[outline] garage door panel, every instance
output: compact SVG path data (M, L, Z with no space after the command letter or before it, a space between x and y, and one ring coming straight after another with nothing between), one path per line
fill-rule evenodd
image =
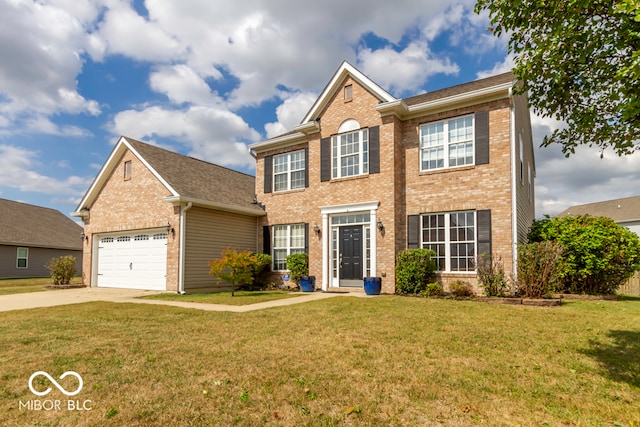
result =
M151 233L132 232L115 236L107 236L100 238L98 252L98 276L97 281L99 287L107 287L158 290L166 290L166 270L167 234L163 232Z

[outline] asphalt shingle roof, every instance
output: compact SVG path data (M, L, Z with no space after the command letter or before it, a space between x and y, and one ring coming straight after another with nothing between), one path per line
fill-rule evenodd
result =
M130 144L169 185L182 197L192 198L226 205L232 207L239 207L252 210L261 211L260 207L254 203L255 193L255 177L244 173L167 150L129 138L125 137Z
M57 210L41 207L0 198L0 244L20 246L65 249L82 250L82 242L81 235L83 228L75 222Z
M571 207L562 212L559 216L575 216L588 214L592 216L603 216L611 218L617 222L640 220L640 196L635 196L624 198L586 204Z

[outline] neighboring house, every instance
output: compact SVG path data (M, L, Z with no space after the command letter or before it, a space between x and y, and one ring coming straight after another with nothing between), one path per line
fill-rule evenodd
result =
M69 255L76 257L76 271L77 275L82 275L82 227L59 211L48 208L31 205L4 199L0 199L0 277L47 277L51 275L46 265L51 259Z
M518 243L523 242L534 217L534 188L535 168L530 120L526 96L513 96L514 77L508 73L405 99L397 99L345 61L339 68L300 124L290 132L249 146L256 159L256 196L268 215L258 219L263 231L259 237L262 250L273 255L273 271L283 274L286 269L286 256L291 253L308 252L310 261L310 272L324 291L362 286L363 276L382 276L383 292L395 292L395 255L407 248L429 248L435 250L440 280L445 284L458 279L477 285L475 262L478 254L486 253L503 260L507 275L514 271Z
M256 251L258 218L266 214L255 201L255 177L172 152L125 137L121 137L109 157L73 214L84 221L84 284L94 287L110 287L191 292L221 289L226 287L209 274L208 262L219 257L225 248Z
M640 196L631 197L618 199L592 203L574 206L567 209L557 216L575 216L588 214L592 216L607 217L611 218L618 224L627 228L640 236Z

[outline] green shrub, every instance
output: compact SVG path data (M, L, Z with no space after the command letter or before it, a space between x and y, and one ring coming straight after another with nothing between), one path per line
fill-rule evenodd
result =
M298 286L300 282L300 278L309 275L308 262L308 255L305 253L295 253L287 256L286 261L287 270L290 272L290 280L294 282Z
M253 269L253 275L254 279L252 285L245 287L249 290L261 290L266 289L269 285L269 273L271 272L270 265L271 267L272 258L270 255L262 253L255 253L254 256L256 262Z
M51 259L47 264L54 285L58 286L61 285L69 285L71 280L76 275L76 267L75 269L76 259L74 256L69 255Z
M611 294L640 268L640 240L636 234L617 224L610 218L585 215L583 216L571 216L535 221L528 236L530 242L553 241L560 243L565 248L559 275L563 292L594 294Z
M503 297L509 290L509 285L504 270L504 264L501 257L494 259L488 254L484 253L478 258L476 267L479 284L484 290L485 294L490 297L494 296Z
M473 288L470 283L465 281L460 280L456 280L450 283L449 282L449 287L451 294L457 297L469 297L475 295Z
M426 284L425 288L420 294L425 297L440 296L443 294L443 289L442 285L438 282L432 282L434 283L430 283Z
M547 241L545 242L536 242L518 246L518 275L517 286L519 295L528 298L539 298L548 296L555 292L558 287L562 265L562 258L564 251L562 245L556 242Z
M397 254L396 271L396 293L401 294L418 294L425 290L426 286L436 269L436 264L432 257L436 254L432 250L424 249L408 249Z
M251 253L250 251L238 251L228 248L222 251L222 258L209 262L210 274L215 276L224 282L231 284L233 297L235 290L241 287L249 287L253 285L257 274L267 268L270 262L270 258L268 255Z

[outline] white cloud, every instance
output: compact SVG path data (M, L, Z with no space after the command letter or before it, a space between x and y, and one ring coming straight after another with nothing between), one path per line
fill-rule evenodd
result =
M96 101L85 99L78 91L76 79L82 69L83 61L81 57L85 40L85 26L98 14L96 6L84 1L73 2L73 9L64 9L65 1L44 4L40 2L21 1L17 2L0 2L0 14L3 18L3 23L0 27L0 55L3 59L0 63L0 125L4 128L2 134L17 132L46 132L46 127L30 128L31 124L41 123L41 118L59 113L99 115L102 110ZM71 132L61 130L59 126L52 126L54 134L87 134L75 130Z
M222 100L213 93L203 77L199 75L191 68L183 63L178 65L158 67L150 76L150 86L154 91L165 94L173 103L180 105L180 104L189 103L201 105L213 105L222 103ZM223 77L219 72L217 78Z
M143 140L155 137L164 138L170 138L181 142L190 148L192 155L212 162L243 167L252 166L255 162L249 155L244 141L256 141L260 139L260 135L248 126L241 117L223 108L193 106L183 110L173 110L155 106L139 110L127 110L119 113L115 116L111 131L115 133ZM243 145L244 149L239 149L239 144Z
M276 108L276 112L277 122L269 123L265 124L265 130L268 138L274 137L289 131L299 124L305 115L317 99L318 94L309 92L297 93L281 95L284 99L283 103Z
M0 186L16 189L26 192L30 192L62 195L66 194L75 195L80 195L90 183L91 179L74 176L70 176L63 180L59 180L55 178L46 176L39 173L35 170L39 165L39 158L40 154L36 151L28 150L22 148L9 145L0 145ZM15 178L20 176L20 180Z
M392 92L405 93L415 93L427 80L431 76L439 73L456 75L459 71L459 67L447 58L436 58L430 51L425 42L412 42L403 51L399 52L390 47L373 51L369 49L362 50L358 56L358 61L363 72L369 76L383 87Z

